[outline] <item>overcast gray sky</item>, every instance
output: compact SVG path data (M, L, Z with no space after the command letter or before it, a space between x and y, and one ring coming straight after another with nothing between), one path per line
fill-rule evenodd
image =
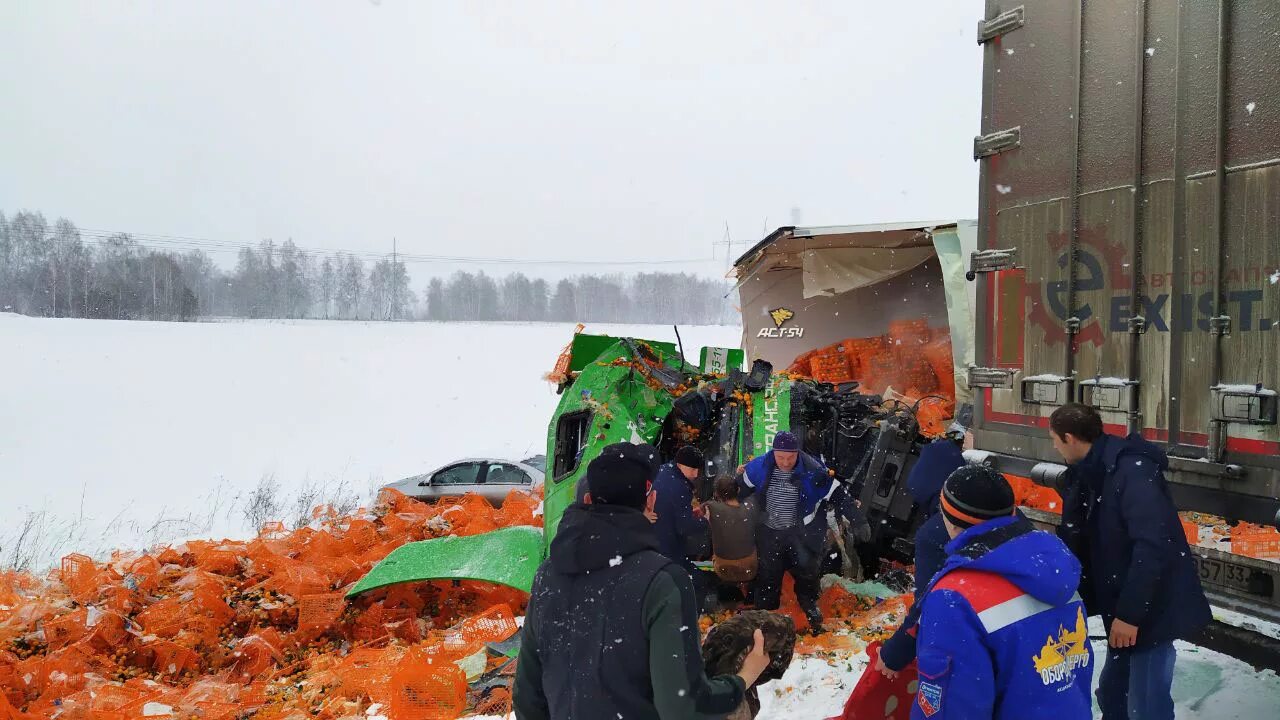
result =
M0 210L38 209L88 228L244 242L292 237L301 247L382 250L396 237L402 252L525 259L690 260L667 268L722 272L725 261L709 261L728 224L734 242L753 242L801 208L804 225L974 217L978 174L970 152L979 123L981 54L974 38L981 3L938 0L902 5L869 0L744 2L442 2L402 0L219 1L3 0L0 11ZM416 280L452 267L411 266ZM598 268L525 268L554 275Z

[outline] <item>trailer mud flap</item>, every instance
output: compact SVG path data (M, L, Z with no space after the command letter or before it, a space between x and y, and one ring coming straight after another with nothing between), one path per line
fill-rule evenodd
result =
M536 572L543 559L543 531L539 528L528 526L513 526L478 535L459 537L446 537L410 543L393 551L360 580L346 595L348 600L368 591L398 583L444 579L474 580L496 583L529 592Z

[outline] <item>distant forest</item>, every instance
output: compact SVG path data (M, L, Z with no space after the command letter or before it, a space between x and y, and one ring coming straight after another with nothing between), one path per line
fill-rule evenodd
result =
M40 212L21 211L9 218L0 212L0 311L47 317L193 321L204 317L464 321L537 321L708 324L738 323L728 283L681 273L641 273L633 275L582 275L552 283L516 272L499 278L482 272L457 272L446 278L432 278L420 294L413 291L405 263L388 257L365 262L367 254L337 253L322 255L287 242L262 241L257 247L240 247L234 270L221 269L203 249L172 250L137 241L130 234L82 231L65 218L50 224Z

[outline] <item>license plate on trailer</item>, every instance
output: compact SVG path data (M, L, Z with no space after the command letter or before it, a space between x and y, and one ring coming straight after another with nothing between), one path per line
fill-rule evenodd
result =
M1250 582L1253 573L1252 569L1246 566L1214 558L1209 558L1196 555L1195 557L1201 581L1238 590L1246 593L1251 591Z

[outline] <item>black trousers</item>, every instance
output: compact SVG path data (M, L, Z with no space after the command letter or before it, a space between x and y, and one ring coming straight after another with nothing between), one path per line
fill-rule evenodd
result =
M816 552L809 548L804 541L804 534L801 528L778 531L761 524L757 533L758 569L756 583L756 607L765 610L775 610L779 608L783 577L788 571L792 576L798 603L807 616L814 617L820 615L817 605L820 592L820 551Z

